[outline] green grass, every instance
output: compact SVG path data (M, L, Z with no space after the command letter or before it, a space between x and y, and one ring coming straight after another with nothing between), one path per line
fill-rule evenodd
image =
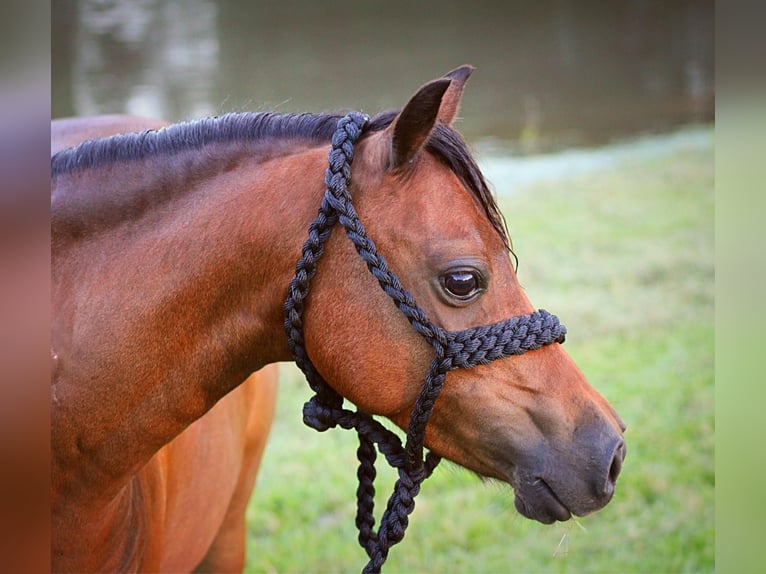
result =
M497 482L485 482L455 465L443 464L423 486L405 540L391 550L384 572L635 572L658 573L714 571L714 330L713 145L709 149L684 152L563 181L531 187L501 202L520 259L519 276L533 303L559 315L570 331L566 347L594 385L610 400L627 423L628 454L613 502L600 512L574 522L545 526L525 519L514 511L512 490ZM310 392L292 365L283 367L277 419L249 511L247 572L356 572L367 562L355 540L355 436L345 431L316 432L301 425L301 405ZM395 478L390 470L380 469L378 507L382 507Z

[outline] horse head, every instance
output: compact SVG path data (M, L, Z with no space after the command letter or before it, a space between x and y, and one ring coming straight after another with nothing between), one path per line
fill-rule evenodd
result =
M360 219L390 268L432 322L446 331L464 331L535 311L521 286L514 268L504 221L479 170L463 142L451 126L458 112L462 91L473 68L465 66L420 88L400 112L383 113L370 121L359 139L354 157L349 190ZM612 497L625 454L624 424L611 406L590 384L560 343L555 342L521 355L449 372L426 427L424 444L432 451L482 475L504 481L514 486L516 507L523 515L544 523L585 515L604 507ZM305 340L312 362L332 387L366 413L382 415L406 429L435 350L416 332L377 283L339 227L335 227L327 241L305 310Z

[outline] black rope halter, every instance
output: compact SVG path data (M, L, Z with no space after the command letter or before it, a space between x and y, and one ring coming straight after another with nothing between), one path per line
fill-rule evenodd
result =
M359 542L370 558L363 572L379 572L391 547L403 539L420 485L432 472L441 458L430 451L423 457L425 428L448 371L459 368L468 368L565 340L566 329L555 316L543 310L489 325L461 331L449 332L432 323L401 284L367 234L355 211L348 189L355 143L369 117L353 111L341 119L333 136L325 180L327 188L316 218L310 225L308 238L303 247L285 304L285 327L291 352L315 394L304 406L303 417L307 425L320 431L338 426L357 431L360 443L357 453L359 459L356 524L359 531ZM344 409L342 396L332 389L314 367L305 349L302 315L310 284L332 228L339 221L374 277L418 333L432 345L435 355L411 415L404 446L398 436L366 413ZM399 474L377 532L373 513L376 447Z

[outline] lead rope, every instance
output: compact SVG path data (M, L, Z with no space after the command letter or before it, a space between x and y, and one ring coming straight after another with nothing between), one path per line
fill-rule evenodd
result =
M303 423L321 432L337 426L356 430L359 438L357 505L356 525L359 532L358 540L370 559L363 573L379 573L391 547L403 539L420 485L429 476L440 461L440 457L430 451L423 457L425 429L447 373L455 368L469 368L564 340L566 329L555 316L543 310L490 325L456 332L448 332L430 322L425 313L403 287L367 234L354 209L348 189L355 143L369 118L362 114L353 112L340 119L334 134L325 179L327 188L317 215L312 223L292 280L289 285L285 306L285 328L289 348L315 394L303 407ZM404 446L399 437L365 412L343 409L343 398L326 382L313 365L305 349L302 317L306 298L326 241L337 221L341 224L370 271L416 331L433 345L435 356L411 415ZM398 473L398 478L381 519L380 528L375 532L374 504L376 447Z

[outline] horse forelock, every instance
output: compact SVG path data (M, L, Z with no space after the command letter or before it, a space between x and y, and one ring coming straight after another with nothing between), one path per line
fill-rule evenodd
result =
M483 208L486 215L492 225L500 236L508 250L513 253L512 244L505 219L480 169L471 155L466 144L457 132L440 122L426 145L426 149L436 156L452 170L466 187L472 192Z
M425 149L433 155L454 173L465 187L471 192L481 205L488 219L501 238L507 249L515 256L505 219L480 169L473 158L467 145L457 131L439 121L425 145ZM379 114L371 120L367 126L368 130L374 132L381 131L390 125L398 114L399 110L390 110Z

